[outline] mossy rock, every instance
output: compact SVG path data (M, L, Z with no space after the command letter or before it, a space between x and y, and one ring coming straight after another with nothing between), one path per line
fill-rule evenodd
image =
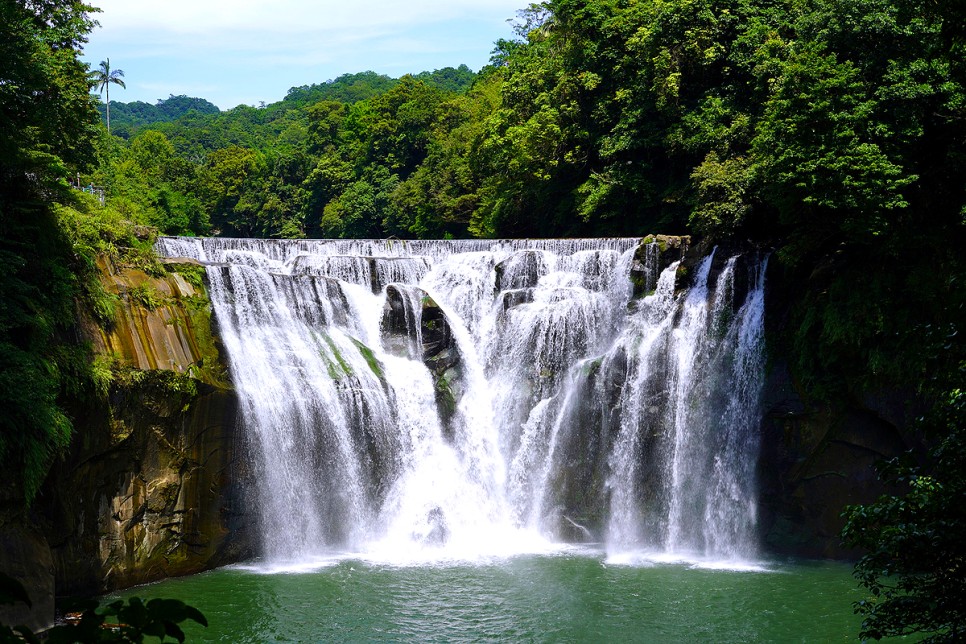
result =
M344 378L354 376L353 368L349 365L332 339L327 333L323 332L318 335L328 348L329 352L320 347L319 354L326 366L329 375L332 380L340 381Z
M636 249L629 277L632 283L633 299L639 299L653 293L660 273L670 266L673 262L683 260L691 244L691 238L687 236L653 235L644 236ZM656 257L650 249L657 248Z
M205 291L206 270L203 264L194 259L186 258L178 258L174 259L165 259L161 261L165 269L170 273L175 273L180 275L190 284L199 291Z
M462 395L462 373L456 365L447 369L434 378L435 397L444 435L448 440L452 440L454 431L453 422L458 406L458 402Z
M445 428L449 427L451 421L457 410L457 401L449 382L445 377L439 377L435 383L435 397L440 418Z
M205 287L205 269L196 262L169 262L161 276L155 277L141 270L116 264L106 255L98 258L100 280L106 294L118 298L112 324L104 326L85 324L85 333L93 343L96 355L111 357L111 362L141 370L170 370L188 375L214 387L229 388L230 384L213 327L212 306Z
M376 377L383 381L385 381L384 367L375 356L371 348L354 338L349 338L357 348Z

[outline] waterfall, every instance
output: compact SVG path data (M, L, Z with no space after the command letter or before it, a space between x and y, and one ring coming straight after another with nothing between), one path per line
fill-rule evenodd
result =
M161 255L196 259L206 265L214 311L239 399L254 481L262 557L269 562L300 562L342 551L412 558L473 558L550 548L562 542L602 542L611 556L646 552L697 560L741 561L756 557L756 471L760 393L763 370L764 260L711 255L687 269L650 243L639 249L638 239L418 241L362 240L263 240L171 237L158 239ZM631 270L642 272L639 289L632 288Z

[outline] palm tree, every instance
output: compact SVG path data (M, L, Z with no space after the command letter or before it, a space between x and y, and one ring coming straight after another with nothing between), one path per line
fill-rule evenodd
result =
M118 69L112 70L110 66L110 58L105 61L101 61L99 70L91 72L90 76L94 83L101 93L107 92L106 112L107 118L107 126L110 134L110 104L109 89L111 83L116 84L126 89L126 85L123 80L124 74L123 70Z

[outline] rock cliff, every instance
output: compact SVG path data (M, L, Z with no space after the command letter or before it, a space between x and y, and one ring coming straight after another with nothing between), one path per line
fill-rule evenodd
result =
M237 405L213 328L211 309L204 287L204 268L194 263L172 262L153 275L100 258L99 265L104 289L118 300L113 324L99 326L82 313L78 325L78 341L92 345L95 371L102 389L99 399L78 401L72 410L74 434L70 451L54 466L27 518L0 527L0 541L19 544L17 548L4 546L1 565L26 581L35 606L28 624L41 628L53 619L53 596L96 594L168 577L199 572L249 555L247 520L239 502L245 470L235 432Z
M804 402L786 366L778 356L773 363L763 392L762 449L759 464L761 484L761 520L765 548L771 552L817 558L854 558L860 554L845 549L839 536L844 523L841 514L847 505L870 502L889 491L877 477L873 466L878 461L898 455L914 447L917 440L906 430L913 414L873 397L837 405Z

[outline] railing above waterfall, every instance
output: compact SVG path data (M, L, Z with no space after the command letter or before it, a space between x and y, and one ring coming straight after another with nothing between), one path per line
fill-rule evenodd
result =
M93 195L99 202L101 206L104 206L106 201L106 189L102 186L94 186L92 183L85 186L79 183L79 180L78 183L71 182L71 187L82 192Z

